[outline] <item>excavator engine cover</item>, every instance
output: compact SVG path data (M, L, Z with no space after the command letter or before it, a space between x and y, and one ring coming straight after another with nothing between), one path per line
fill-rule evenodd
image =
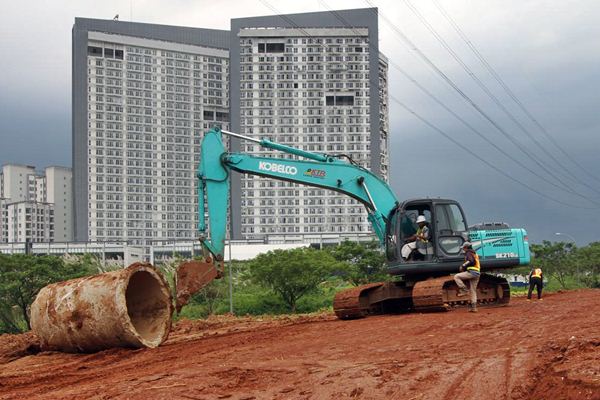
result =
M179 265L176 272L176 307L178 314L181 310L188 302L191 296L215 279L222 278L222 271L218 269L212 258L209 257L202 261L197 260L187 261Z

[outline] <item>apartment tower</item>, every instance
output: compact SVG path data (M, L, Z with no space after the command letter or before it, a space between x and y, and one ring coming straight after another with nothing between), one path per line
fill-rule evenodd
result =
M233 130L254 138L265 138L313 152L343 155L387 180L389 163L388 154L387 61L378 48L377 8L233 19L231 23L230 63L231 95L231 125ZM232 183L232 227L234 236L248 239L287 235L326 234L351 235L371 232L363 205L348 197L325 189L298 186L291 183L250 176L238 177ZM249 154L281 157L283 153L259 148L255 143L233 141L233 147Z
M156 240L192 239L196 237L197 211L195 170L198 163L199 146L202 132L215 125L229 128L229 98L228 87L229 51L229 32L225 31L116 21L76 18L73 28L73 154L75 217L75 232L77 240L97 241L126 240L132 244L148 247Z

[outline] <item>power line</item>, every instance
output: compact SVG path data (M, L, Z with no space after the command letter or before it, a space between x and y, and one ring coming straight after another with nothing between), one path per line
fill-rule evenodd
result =
M568 193L573 194L597 205L600 205L600 203L586 197L578 193L571 190L567 190L540 174L528 167L519 160L511 155L496 144L490 139L484 135L442 102L415 79L408 74L405 70L391 60L387 62L402 73L405 78L409 80L439 105L452 115L472 131L501 153L514 162L540 179L559 189ZM341 15L336 11L331 9L324 0L320 0L320 3L341 22L344 26L348 27L358 34L354 27Z
M480 156L473 152L468 153L486 165L514 182L543 197L546 199L566 206L584 209L597 209L597 207L585 207L573 205L554 198L543 193L537 190L507 173L501 169L495 166ZM390 95L391 99L407 111L431 128L462 149L463 145L448 134L422 117L403 103L395 98L394 96Z
M497 72L495 70L488 62L454 20L439 3L438 0L432 0L435 5L443 16L447 19L450 24L488 71L523 112L554 145L557 149L575 165L592 178L600 182L600 179L591 174L574 158L559 145L551 134L547 130L532 114L518 98ZM584 185L589 188L593 188L581 181L575 176L575 179Z
M425 17L410 3L410 0L404 0L407 6L427 28L442 45L488 95L509 117L519 128L525 134L559 167L571 177L575 181L600 195L600 191L582 180L543 146L530 131L525 128L501 103L469 68L451 48L448 44L435 30L427 21ZM487 70L504 89L514 102L515 101L528 116L533 117L524 107L522 103L507 86L482 56L467 39L461 36ZM462 33L457 25L453 25L457 32ZM549 133L548 136L553 140ZM449 18L448 14L444 15ZM534 122L538 121L533 118Z
M535 145L539 148L559 166L566 170L575 179L577 178L569 172L552 154L545 149L542 145L516 118L500 101L469 67L427 20L409 0L404 0L405 4L437 40L475 82L509 118L517 127L533 141ZM560 183L574 191L575 190L553 174L551 175L560 182ZM543 161L535 157L538 161L550 169ZM530 157L535 156L532 153Z
M503 175L516 182L522 186L545 198L560 204L576 208L589 209L596 209L594 208L584 207L563 202L545 194L511 176L500 168L493 165L478 155L471 153L475 157ZM291 18L282 14L266 0L260 0L263 4L285 21L299 31L308 37L313 38L311 34L294 22ZM461 144L444 132L423 118L399 101L394 96L390 95L390 98L397 103L438 132L442 133L443 136L448 138L462 149L464 148ZM548 180L533 171L528 169L532 173L563 191L570 192ZM357 33L354 27L346 21L341 23L345 26ZM330 12L343 20L343 16L331 9ZM474 130L468 123L449 110L454 115ZM322 48L326 49L325 44L320 44ZM514 158L510 157L507 153L503 152L507 156L516 161ZM435 99L435 96L427 92L431 96ZM326 5L324 1L320 2ZM400 69L403 73L404 71Z
M556 179L569 189L571 193L576 194L574 190L567 185L545 166L532 154L513 137L509 134L493 119L453 81L426 55L414 44L398 26L391 21L383 14L378 14L402 40L409 48L417 53L423 61L441 77L469 104L482 116L489 122L506 138L524 154L541 168L546 173ZM375 7L370 0L364 1L372 7Z
M427 89L397 65L388 61L395 68L402 73L404 77L410 81L434 101L457 119L470 130L493 147L499 152L524 169L534 175L538 178L562 191L575 195L600 206L600 203L580 194L576 192L570 191L555 183L551 180L538 173L530 168L518 159L513 156L508 152L504 150L461 117L441 101Z

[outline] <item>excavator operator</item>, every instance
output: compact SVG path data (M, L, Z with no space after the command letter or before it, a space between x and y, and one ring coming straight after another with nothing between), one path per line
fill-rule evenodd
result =
M407 238L406 239L407 243L402 247L401 252L402 256L405 261L411 260L414 256L414 251L422 248L426 248L430 237L429 229L425 216L419 215L416 221L419 226L415 234Z

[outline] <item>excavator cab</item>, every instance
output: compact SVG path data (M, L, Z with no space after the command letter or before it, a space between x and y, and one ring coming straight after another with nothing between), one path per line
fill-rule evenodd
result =
M430 272L441 263L450 263L454 265L462 258L461 251L462 244L468 237L467 223L462 209L457 201L445 199L416 199L403 202L391 214L387 224L386 247L386 253L388 261L395 269L401 268L405 271L424 272ZM402 249L407 243L407 239L414 235L418 228L417 219L420 215L426 219L425 225L429 228L429 237L426 243L422 242L414 249L408 259L402 258Z

